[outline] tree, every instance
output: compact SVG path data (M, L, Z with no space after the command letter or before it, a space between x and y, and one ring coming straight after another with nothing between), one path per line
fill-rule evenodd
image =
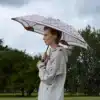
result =
M86 50L82 49L83 48L76 47L74 48L71 56L69 57L68 68L67 78L65 86L66 87L70 90L69 91L73 93L74 92L80 92L90 95L96 94L94 95L99 95L100 89L100 85L99 85L100 83L99 78L100 80L100 75L99 71L100 71L99 67L100 63L100 32L99 30L95 30L93 27L93 29L89 26L87 26L86 29L79 31L82 35L85 40L86 40L90 47Z

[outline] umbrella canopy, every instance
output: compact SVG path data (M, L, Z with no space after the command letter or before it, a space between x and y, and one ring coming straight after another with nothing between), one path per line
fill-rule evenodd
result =
M23 25L23 27L27 30L35 32L43 35L44 31L43 28L44 30L44 26L47 26L53 28L62 32L62 35L61 40L67 41L66 42L70 45L77 46L87 49L87 45L88 46L86 42L79 33L79 32L75 30L72 26L67 24L63 22L58 19L54 19L50 17L48 18L43 16L35 15L27 15L29 16L24 16L13 18L11 19L16 21Z

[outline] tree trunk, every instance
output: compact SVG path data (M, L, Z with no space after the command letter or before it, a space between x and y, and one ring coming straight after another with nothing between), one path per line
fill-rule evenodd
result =
M21 91L23 97L24 95L24 88L21 88Z

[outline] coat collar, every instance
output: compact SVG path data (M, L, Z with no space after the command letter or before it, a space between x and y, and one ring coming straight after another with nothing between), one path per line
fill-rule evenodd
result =
M59 49L60 48L62 47L60 46L55 47L57 48L52 48L51 46L51 52L53 52Z

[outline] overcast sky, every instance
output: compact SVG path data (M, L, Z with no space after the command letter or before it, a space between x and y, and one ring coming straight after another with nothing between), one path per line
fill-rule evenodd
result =
M44 51L46 47L42 39L42 37L37 34L31 32L27 32L20 24L11 20L12 17L28 15L35 14L39 14L45 16L49 16L57 18L66 22L67 23L72 25L77 29L83 28L88 24L97 28L100 28L100 0L0 0L0 38L2 38L4 39L4 43L8 45L13 48L16 48L20 50L25 50L25 48L27 52L33 55Z

